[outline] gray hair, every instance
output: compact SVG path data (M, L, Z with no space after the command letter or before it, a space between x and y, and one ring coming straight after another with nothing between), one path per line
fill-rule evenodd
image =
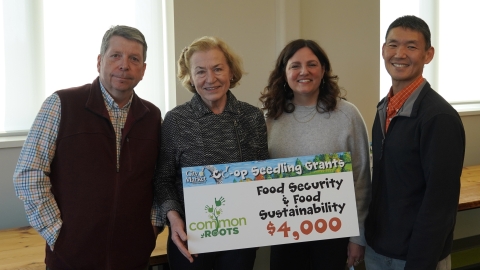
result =
M143 61L146 62L147 50L147 44L144 35L137 29L132 27L121 25L112 26L112 27L106 31L103 37L101 46L100 53L103 57L109 46L109 42L112 36L118 36L140 43L143 47Z

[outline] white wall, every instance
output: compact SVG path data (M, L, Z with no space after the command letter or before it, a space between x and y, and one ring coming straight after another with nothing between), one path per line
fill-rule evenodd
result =
M325 49L330 59L334 73L339 76L339 83L346 91L348 100L357 106L362 114L369 131L373 123L379 94L379 60L380 52L378 46L379 34L380 8L378 0L357 1L343 0L330 1L324 0L302 0L301 19L302 38L315 39Z
M204 0L200 1L180 0L174 0L175 46L177 59L184 47L188 46L194 39L204 36L217 36L221 38L238 54L242 57L247 74L242 79L239 86L232 90L237 99L259 106L258 99L267 79L269 72L273 67L276 54L275 48L276 44L275 5L275 0L244 0L240 1L232 0ZM177 103L181 104L191 99L192 95L178 82L177 87Z
M368 129L371 129L379 94L379 75L380 67L378 59L380 56L379 39L379 0L352 1L348 0L241 0L174 0L175 28L175 54L177 58L181 50L196 38L206 35L220 36L243 58L247 74L233 91L237 98L258 106L258 97L266 83L279 51L287 41L296 38L314 39L322 45L329 56L334 71L340 78L339 84L347 90L347 99L357 106L365 119ZM12 148L0 149L0 229L22 226L28 225L25 216L22 203L15 196L12 183L12 175L21 148ZM466 166L480 163L480 115L462 117L467 137L467 149L465 159ZM480 234L480 209L459 212L455 235L456 239ZM258 252L256 269L266 269L268 264L268 249L263 248ZM176 89L177 104L181 104L191 99L191 94L178 83Z
M13 181L12 177L20 152L21 148L17 147L11 148L0 148L0 230L3 229L17 227L28 226L23 205L23 202L16 197L13 186Z
M480 164L480 115L470 115L468 116L462 116L462 121L465 129L466 137L466 150L464 164L466 166L476 165Z

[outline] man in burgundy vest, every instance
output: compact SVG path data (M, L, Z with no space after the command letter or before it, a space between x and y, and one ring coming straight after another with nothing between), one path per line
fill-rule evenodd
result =
M46 99L29 133L21 152L14 176L15 189L18 197L23 200L29 222L46 240L46 269L147 269L150 255L154 247L160 221L157 217L158 209L154 202L154 184L153 176L160 146L161 112L156 106L138 97L133 89L144 76L147 45L143 34L137 29L126 26L114 26L105 33L97 61L99 76L90 84L58 91Z

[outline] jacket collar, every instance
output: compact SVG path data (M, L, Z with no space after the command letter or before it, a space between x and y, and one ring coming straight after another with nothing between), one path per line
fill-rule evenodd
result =
M196 117L200 118L206 115L213 114L213 113L206 105L203 101L201 97L198 93L195 93L190 102L192 108ZM224 113L230 113L235 115L240 114L239 103L237 99L235 97L231 92L232 91L228 90L226 96L227 94L227 100L225 108L223 112Z
M105 103L100 87L99 76L92 82L89 94L85 107L89 110L107 119L110 119ZM128 124L132 124L139 119L149 112L149 109L145 106L140 98L133 91L133 95L125 127L126 128Z
M405 102L398 112L396 116L412 117L416 117L420 104L422 100L429 91L432 90L429 83L425 80L410 96ZM377 109L380 120L380 124L383 132L385 129L386 115L388 100L388 96L380 101L377 106Z
M426 92L430 89L430 86L425 79L419 86L409 97L405 102L398 112L397 115L401 116L412 117L416 116L418 110L419 104L415 101L423 99L424 96ZM429 87L425 87L427 83ZM421 93L423 93L421 97L420 96Z

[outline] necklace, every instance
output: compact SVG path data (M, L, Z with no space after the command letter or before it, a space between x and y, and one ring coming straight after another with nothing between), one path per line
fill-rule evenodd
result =
M299 118L302 120L306 119L307 117L311 117L308 120L304 121L300 121L295 115L296 110L292 113L294 120L300 123L306 123L310 121L315 117L316 113L316 106L313 107L313 108L308 111L307 112L305 115L301 115Z

